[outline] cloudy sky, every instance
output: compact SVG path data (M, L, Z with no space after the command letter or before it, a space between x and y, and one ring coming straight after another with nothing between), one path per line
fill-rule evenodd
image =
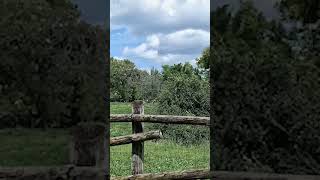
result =
M195 64L195 58L199 57L203 49L209 46L210 38L210 0L110 0L110 20L111 28L110 39L111 47L110 51L112 56L122 59L126 58L131 60L140 68L145 69L149 69L153 67L160 69L162 64L173 64L187 61Z

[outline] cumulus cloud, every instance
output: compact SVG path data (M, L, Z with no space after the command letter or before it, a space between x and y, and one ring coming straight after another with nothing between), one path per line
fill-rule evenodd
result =
M195 66L195 58L199 57L203 49L209 46L210 42L210 0L111 0L111 32L116 32L120 29L126 29L130 36L126 41L126 45L123 47L121 56L129 59L146 61L158 64L171 64L189 62ZM143 38L138 44L129 43L136 37Z
M199 29L208 30L210 25L209 26L210 14L210 0L111 0L111 29L116 29L121 27L125 27L129 29L132 33L140 35L144 35L152 33L167 33L184 29L187 27L193 29Z
M210 37L210 33L206 31L200 30L188 29L183 30L167 34L154 34L146 37L146 41L137 46L132 48L128 47L124 47L123 54L126 56L132 57L139 58L149 59L162 64L167 63L175 63L179 61L188 61L192 60L197 57L201 53L203 49L209 46Z

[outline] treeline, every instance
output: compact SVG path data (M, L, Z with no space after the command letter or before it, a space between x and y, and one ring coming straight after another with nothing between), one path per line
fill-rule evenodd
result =
M111 100L118 102L130 102L136 100L143 100L146 102L151 102L158 105L159 113L182 115L205 115L209 116L209 87L208 72L202 68L194 67L190 63L181 64L183 63L172 65L164 65L160 71L154 68L149 72L137 68L134 63L129 60L119 60L111 57Z
M131 102L139 99L144 100L149 102L156 100L157 96L160 91L161 81L161 75L159 71L155 69L151 69L150 75L147 71L141 70L137 68L133 62L129 60L119 60L111 57L111 101L118 102Z

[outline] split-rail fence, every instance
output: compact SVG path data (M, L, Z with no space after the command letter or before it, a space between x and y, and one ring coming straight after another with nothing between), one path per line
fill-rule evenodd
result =
M121 136L108 139L108 129L106 129L105 124L97 123L80 123L72 129L72 139L70 143L70 164L65 166L53 167L0 167L0 180L105 180L110 178L109 171L110 168L109 163L110 160L109 155L110 146L115 146L132 143L132 175L124 177L110 177L114 180L140 180L153 179L157 180L180 179L203 179L226 180L320 180L320 176L304 175L277 174L267 173L240 172L218 171L211 171L207 169L188 170L175 172L170 172L152 173L144 174L143 170L144 154L144 141L162 138L162 134L159 130L146 132L143 131L143 123L187 124L194 125L210 126L210 117L179 116L157 115L144 115L143 101L136 101L132 103L132 114L110 114L110 123L119 122L132 122L132 135Z

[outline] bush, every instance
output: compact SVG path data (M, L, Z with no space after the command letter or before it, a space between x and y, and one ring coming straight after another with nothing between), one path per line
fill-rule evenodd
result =
M201 73L198 68L194 68L189 64L177 64L179 65L168 66L164 66L163 79L163 84L159 95L157 99L158 103L157 109L158 107L159 114L174 115L208 116L209 116L209 84L207 79ZM153 125L157 128L159 128L163 131L164 137L174 140L176 142L183 144L197 144L209 140L209 128L201 126L179 125Z

